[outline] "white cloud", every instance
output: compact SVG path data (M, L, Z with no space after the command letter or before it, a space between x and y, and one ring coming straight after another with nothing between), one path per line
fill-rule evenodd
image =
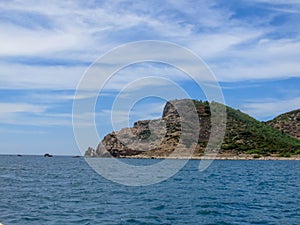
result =
M274 117L282 113L283 113L297 109L299 109L300 105L300 97L296 98L290 99L281 100L275 99L265 99L261 100L258 102L251 102L244 104L241 106L241 110L255 117L256 118L262 118L271 119L270 116Z
M46 53L55 53L61 51L71 50L75 50L85 42L84 37L83 38L79 32L76 33L44 30L30 30L19 27L5 25L1 24L1 29L6 31L0 33L0 56L11 56L38 55L42 55Z
M31 126L38 126L42 127L49 126L72 126L72 117L71 113L48 112L48 110L54 107L53 105L49 105L22 103L8 103L0 102L0 124L20 125Z
M300 77L300 67L299 63L300 53L300 42L293 40L286 39L284 40L270 40L262 39L259 44L255 45L252 49L237 49L229 51L228 59L224 59L224 63L216 63L212 66L213 70L220 81L235 81L261 79L288 78L289 77Z
M281 12L285 13L298 14L300 13L300 8L298 9L290 9L276 8L272 7L271 9L275 11Z
M30 104L20 103L0 103L0 114L13 113L25 112L34 113L38 113L46 111L44 106L39 106Z
M81 66L75 66L71 67L65 66L40 66L36 65L34 66L18 64L4 63L0 63L0 88L5 89L50 89L75 89L77 84L82 76L86 68Z
M190 49L195 52L206 60L215 59L213 58L229 57L233 47L237 45L242 44L257 38L263 35L264 31L258 29L256 30L241 28L237 28L239 29L234 29L227 31L206 34L194 36L187 44Z
M255 1L251 0L253 2L267 3L272 4L289 4L296 5L300 5L300 4L299 0L253 0Z
M30 131L25 129L8 129L10 130L6 129L1 129L0 127L0 134L18 134L16 135L24 134L22 135L27 134L35 135L38 134L47 134L47 132L45 131L34 130Z
M125 42L151 38L172 41L189 48L204 58L211 66L219 79L223 81L280 77L299 76L299 68L295 66L300 46L299 39L273 40L265 36L272 31L277 31L271 26L255 26L260 23L254 20L249 23L236 19L232 19L233 11L220 7L213 1L205 1L191 2L187 1L149 2L129 4L125 1L95 2L88 2L84 5L79 1L54 1L41 3L34 1L11 1L0 3L0 9L11 12L11 18L22 19L19 15L36 15L42 17L39 28L23 26L17 23L5 22L0 22L0 29L6 32L0 32L0 55L19 57L30 56L68 60L79 60L92 61L109 49ZM0 81L2 88L75 88L85 68L79 66L57 67L49 67L33 65L22 66L15 63L7 64L1 63ZM297 1L275 1L260 0L272 4L297 4ZM279 59L283 69L272 68L272 64L278 64ZM264 24L269 24L272 17L265 19ZM227 61L229 57L234 61ZM145 29L140 31L139 27Z
M220 7L215 1L165 1L137 2L129 4L125 1L94 2L89 0L85 5L79 1L62 1L38 2L29 0L27 1L12 1L0 2L0 10L10 12L10 21L1 20L0 25L0 54L4 60L9 55L12 59L10 63L4 62L0 63L0 89L75 89L82 76L87 68L81 65L51 66L14 62L13 59L33 57L43 60L49 59L84 62L90 62L111 48L129 41L137 41L143 39L158 39L175 42L189 48L205 59L209 64L219 81L233 81L295 77L300 77L299 55L300 49L299 37L272 39L268 34L272 32L279 33L278 27L271 25L271 20L279 13L286 13L276 11L260 20L244 21L233 17L234 12L228 8ZM108 83L106 90L111 91L119 91L127 84L143 76L160 74L160 76L179 82L189 79L185 74L169 68L157 68L153 66L144 66L121 71L119 75ZM257 0L255 4L259 2L267 3L274 8L281 4L289 5L282 10L293 10L293 6L299 5L299 1L285 1ZM72 96L67 95L51 97L57 101L71 100ZM78 98L92 97L94 93L82 93ZM155 83L144 83L139 89L156 84ZM191 71L197 67L190 65ZM29 24L21 22L25 19ZM30 21L36 25L30 26ZM298 22L294 21L295 28ZM174 57L173 53L169 54Z

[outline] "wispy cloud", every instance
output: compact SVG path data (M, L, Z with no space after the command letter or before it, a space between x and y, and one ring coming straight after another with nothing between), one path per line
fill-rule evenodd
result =
M271 40L267 38L263 38L250 48L241 46L240 48L234 48L228 52L227 58L222 59L211 65L217 77L222 81L252 80L281 78L296 77L300 77L300 69L298 61L300 57L300 43L298 40L290 39Z
M70 113L49 112L50 105L31 104L23 103L0 103L0 124L20 125L25 126L47 127L48 126L71 126L71 120L72 114Z
M241 109L251 115L257 118L271 119L272 115L274 117L282 113L283 113L299 108L300 104L300 97L297 98L280 100L276 99L262 99L259 101L246 103L242 105Z
M1 72L0 73L0 88L3 89L50 89L54 90L67 89L75 89L77 84L82 76L86 68L78 66L71 67L61 66L36 66L24 65L8 63L0 63Z
M270 33L278 32L283 25L273 23L273 19L285 12L266 13L264 20L253 19L250 24L248 19L241 17L237 18L235 8L218 4L213 1L168 1L164 2L158 1L132 3L125 1L97 2L91 1L84 5L79 1L53 1L45 3L11 1L0 4L0 9L4 14L10 12L10 17L1 16L0 21L0 28L6 32L0 32L0 55L17 57L32 56L39 57L41 61L49 59L64 60L76 60L80 65L80 61L91 62L106 51L119 44L146 39L155 39L173 41L191 49L201 56L209 63L220 80L227 81L281 77L299 76L300 72L296 64L299 51L299 39L300 35L292 38L271 38ZM37 65L22 65L13 62L1 64L1 84L10 87L14 82L15 88L34 87L69 88L75 88L86 66L41 67ZM266 1L260 0L255 4L290 4L289 11L295 5L299 5L297 1ZM293 22L293 27L298 27L295 19L285 23ZM272 67L275 63L278 67ZM253 5L249 0L248 4Z
M297 0L255 0L251 2L267 3L271 4L275 4L290 5L290 7L296 6L299 5L300 7L300 2Z
M12 113L32 113L38 113L46 111L44 106L40 106L28 104L22 103L0 103L0 112L1 114Z

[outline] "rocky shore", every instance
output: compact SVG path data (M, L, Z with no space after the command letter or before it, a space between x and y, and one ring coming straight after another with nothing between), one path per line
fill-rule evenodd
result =
M192 156L191 158L173 157L153 157L153 156L150 158L147 156L142 155L128 156L120 157L123 158L128 158L145 159L176 159L180 160L181 159L200 160L300 160L300 156L299 155L295 155L288 157L279 157L275 155L273 156L264 156L258 157L255 155L243 154L245 155L238 155L240 156L234 155L226 155L206 156L197 156L199 157Z

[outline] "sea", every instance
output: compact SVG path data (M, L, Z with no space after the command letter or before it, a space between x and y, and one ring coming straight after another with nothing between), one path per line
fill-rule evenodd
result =
M55 156L51 158L47 158L40 156L2 156L0 158L0 221L3 225L28 224L53 224L57 225L76 224L125 224L187 224L264 224L293 225L300 224L300 161L243 161L215 160L205 171L199 172L199 160L191 160L174 176L161 182L147 186L126 186L107 180L93 170L87 163L84 158L75 158L67 156ZM152 164L160 161L155 159L122 159L125 163Z

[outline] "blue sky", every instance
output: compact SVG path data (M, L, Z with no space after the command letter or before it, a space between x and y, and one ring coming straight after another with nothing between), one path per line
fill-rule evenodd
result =
M0 154L41 154L46 153L79 155L72 129L72 104L76 87L89 65L106 52L119 45L134 41L151 40L169 41L190 49L205 61L216 77L222 88L226 103L247 113L260 120L268 120L281 113L300 108L300 29L300 0L242 0L216 1L212 0L194 1L57 1L8 1L2 0L0 6ZM147 75L155 75L169 78L188 91L192 98L201 99L205 97L192 81L171 66L149 63L146 63L124 69L109 82L102 97L98 99L96 110L97 129L100 137L111 131L112 127L107 120L114 98L128 82ZM138 119L154 118L160 116L164 101L156 98L142 100L133 109L129 116L129 124ZM128 113L119 112L119 120L128 122ZM145 88L153 88L156 84L148 84ZM168 90L167 86L160 85L161 90ZM92 147L98 143L90 143Z

